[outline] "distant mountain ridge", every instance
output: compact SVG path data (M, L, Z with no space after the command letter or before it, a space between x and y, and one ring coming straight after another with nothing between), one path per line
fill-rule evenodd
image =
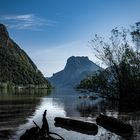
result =
M77 56L78 57L73 56L69 58L68 58L65 68L61 71L54 74L53 75L53 76L49 78L49 80L53 86L58 87L73 87L77 84L84 78L89 74L90 74L96 71L100 70L102 69L86 57L82 56L83 57Z
M26 53L10 38L7 30L6 26L2 24L0 24L0 84L5 83L16 85L20 85L24 86L29 85L45 85L46 87L50 87L50 83L46 80L42 74L38 69L36 66Z

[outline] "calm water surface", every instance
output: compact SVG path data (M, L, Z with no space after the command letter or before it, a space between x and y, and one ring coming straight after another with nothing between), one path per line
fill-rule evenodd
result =
M46 90L38 90L36 91L32 90L28 90L19 92L15 91L0 91L0 140L18 140L25 130L31 128L33 125L34 127L33 120L41 127L42 123L42 115L45 109L47 109L47 118L50 128L50 132L56 132L67 140L123 140L124 138L108 131L98 125L98 132L96 136L77 133L79 132L70 131L54 126L54 117L69 117L96 123L95 119L101 112L107 115L115 117L121 119L125 122L129 123L133 126L134 130L134 135L129 140L140 140L140 112L131 113L119 112L118 109L118 103L113 101L114 102L104 100L100 98L94 100L88 99L79 99L79 95L84 95L87 93L81 93L77 91L70 89L64 90L55 90L51 92Z

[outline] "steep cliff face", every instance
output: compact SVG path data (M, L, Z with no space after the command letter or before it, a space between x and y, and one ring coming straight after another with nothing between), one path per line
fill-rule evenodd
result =
M60 71L61 72L56 73L50 78L49 79L52 85L54 85L56 87L73 87L77 84L84 78L89 74L90 74L96 71L101 70L101 68L94 63L87 58L89 57L75 57L73 56L68 59L65 67L64 70Z
M0 24L0 83L8 83L16 85L24 85L22 86L29 85L45 85L49 87L51 87L50 86L49 82L45 79L41 72L40 72L36 66L26 53L11 39L6 28L3 24Z

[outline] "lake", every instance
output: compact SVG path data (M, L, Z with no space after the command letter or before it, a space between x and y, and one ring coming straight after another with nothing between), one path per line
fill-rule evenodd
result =
M130 123L134 129L134 133L130 140L140 140L140 112L138 111L134 113L119 112L118 103L117 101L108 101L104 99L99 98L95 99L83 98L80 99L79 96L86 95L86 92L82 92L76 91L72 89L59 89L51 91L43 90L35 90L13 91L1 90L0 93L0 140L18 140L23 133L28 129L34 126L33 119L41 128L42 122L42 115L45 109L47 109L47 118L51 132L57 133L63 137L67 140L123 140L124 138L111 132L106 130L100 126L98 126L98 133L95 135L89 135L67 130L59 127L54 127L54 117L70 117L72 118L96 123L96 118L100 113L104 113L106 115L112 116L120 119L127 123ZM94 94L93 92L89 94Z

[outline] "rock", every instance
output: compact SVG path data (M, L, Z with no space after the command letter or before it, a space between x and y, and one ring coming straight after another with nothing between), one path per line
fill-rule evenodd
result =
M88 122L80 121L81 120L76 120L68 118L66 118L56 117L55 120L55 126L65 128L65 129L74 131L79 132L85 134L92 135L96 135L98 131L98 128L96 124Z
M116 134L126 138L127 137L131 137L133 133L133 128L130 124L126 124L121 121L121 120L111 117L110 117L100 114L96 119L97 124L110 131L116 133Z

